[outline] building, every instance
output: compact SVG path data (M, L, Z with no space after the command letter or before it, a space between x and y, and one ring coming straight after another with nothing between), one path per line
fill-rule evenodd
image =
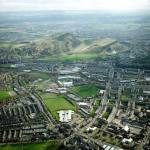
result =
M99 93L101 95L105 95L103 94L107 91L105 90L100 90Z
M129 132L130 129L129 129L128 125L125 125L123 129L127 132Z
M128 138L124 138L122 141L123 144L126 145L131 143L132 141L133 143L133 139L132 138L126 139Z
M76 96L77 95L69 94L68 93L67 97L70 98L75 101L81 101L81 98Z
M64 75L73 74L79 72L81 69L79 67L76 67L72 68L68 68L61 70L59 70L59 74Z
M94 131L98 128L96 127L89 127L85 130L88 131Z
M58 111L59 117L59 121L62 122L67 122L71 121L72 114L74 114L74 111L70 110L60 110L62 111Z
M61 87L62 86L66 88L66 87L70 87L73 86L73 82L72 81L64 82L58 81L58 83Z
M79 102L78 105L83 108L87 109L90 108L90 104L88 103L83 102Z
M150 81L150 77L145 77L146 82L147 81Z
M73 82L71 81L69 82L63 82L63 86L65 87L69 87L73 86Z

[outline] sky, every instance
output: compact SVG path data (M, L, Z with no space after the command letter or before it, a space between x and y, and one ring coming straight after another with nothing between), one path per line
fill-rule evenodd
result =
M92 10L117 11L131 11L146 10L150 10L150 0L0 0L0 11L28 11L47 10Z

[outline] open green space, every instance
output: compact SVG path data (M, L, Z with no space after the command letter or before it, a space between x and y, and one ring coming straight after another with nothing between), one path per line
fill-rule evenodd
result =
M98 99L96 101L95 99L95 104L93 105L97 106L100 106L101 105L101 101L102 100Z
M58 141L49 141L47 142L35 143L19 144L10 144L0 145L0 150L58 150L60 146L60 142Z
M103 117L107 119L109 117L110 113L106 111L103 115Z
M92 54L85 53L83 54L72 54L68 55L56 56L52 56L54 57L50 56L46 57L40 59L43 60L49 60L53 61L57 60L62 61L70 61L79 60L83 60L95 58L97 57L97 54L92 53Z
M26 74L30 76L29 77L36 79L34 80L41 78L39 79L48 80L49 78L49 74L46 72L34 71L32 71Z
M41 96L44 101L44 102L54 117L58 120L58 115L57 111L62 110L69 110L67 109L71 110L76 111L76 105L68 101L64 96L55 94L43 93L45 94L41 94Z
M89 85L74 86L76 87L71 88L72 91L77 94L83 97L91 96L95 96L98 92L99 91L99 87L95 86L97 85L91 84L87 84Z
M47 80L35 81L37 82L33 83L31 84L37 87L37 88L43 90L41 89L50 88L52 87L50 86L53 82L49 79Z
M14 64L0 64L0 69L13 69L13 71L16 67L16 65Z
M121 95L121 102L127 103L130 99L129 95Z
M0 68L10 68L12 66L9 64L0 64Z
M6 99L10 97L9 91L0 90L0 101Z
M103 52L99 53L90 52L92 53L88 52L85 52L87 53L80 53L72 54L68 54L53 56L44 57L39 59L39 60L48 61L65 61L63 62L70 61L77 61L82 60L80 61L85 60L94 59L98 58L103 59L109 56L110 55Z

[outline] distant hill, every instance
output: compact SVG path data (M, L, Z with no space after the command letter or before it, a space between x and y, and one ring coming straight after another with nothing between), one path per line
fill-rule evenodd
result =
M75 48L79 46L81 42L80 40L76 38L73 34L67 33L54 37L50 37L43 39L38 40L33 42L30 44L29 43L29 47L34 48L36 51L37 52L41 54L42 55L55 55L53 54L57 55L62 54L62 53L70 51Z
M109 54L116 54L121 52L126 51L130 48L129 47L125 45L120 43L116 40L115 39L107 38L96 40L82 40L70 33L63 33L65 34L61 34L43 38L35 40L30 42L22 43L14 43L6 45L5 45L0 49L1 53L0 59L11 59L21 57L19 56L26 58L36 58L40 57L40 58L45 56L62 55L85 53L101 53L103 52Z
M129 49L128 47L120 43L114 39L109 38L106 38L102 39L96 40L89 44L86 44L84 41L81 45L80 43L80 46L73 50L72 53L81 53L92 52L97 53L104 52L115 54L120 52L125 51Z

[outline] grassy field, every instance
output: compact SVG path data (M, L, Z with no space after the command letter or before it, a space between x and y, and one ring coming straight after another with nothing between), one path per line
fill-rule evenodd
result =
M104 59L110 55L104 52L98 53L91 52L87 52L85 53L81 53L71 54L67 54L56 56L51 56L40 58L39 59L39 60L44 61L60 61L64 62L73 61L86 60L99 58Z
M46 105L54 117L58 120L58 116L57 111L62 110L66 110L68 109L76 111L76 107L75 105L71 103L62 96L60 95L45 93L47 94L42 94L41 96L43 99Z
M36 79L39 79L40 78L44 80L48 80L49 78L49 74L45 72L36 71L32 71L28 73L27 74L31 77L32 77Z
M12 69L12 70L16 69L16 65L14 64L0 64L0 69Z
M85 60L95 58L97 57L97 54L91 53L93 54L88 54L84 53L86 54L71 54L69 55L55 56L52 57L52 56L45 57L38 60L51 61L57 61L55 60L62 61L68 61L81 60Z
M77 94L83 97L91 96L95 96L97 93L99 89L96 85L92 84L90 84L88 85L77 86L70 89L72 90L72 91Z
M9 64L0 64L0 68L10 68L12 66Z
M10 97L9 91L6 91L0 90L0 101L6 99Z
M40 90L47 88L47 89L52 87L50 86L53 82L49 79L50 80L44 80L38 81L33 84L32 82L32 85L35 85L37 87L39 88L37 89L42 89Z
M0 150L58 150L60 145L60 142L58 141L50 141L46 142L36 143L20 144L14 144L0 145Z

